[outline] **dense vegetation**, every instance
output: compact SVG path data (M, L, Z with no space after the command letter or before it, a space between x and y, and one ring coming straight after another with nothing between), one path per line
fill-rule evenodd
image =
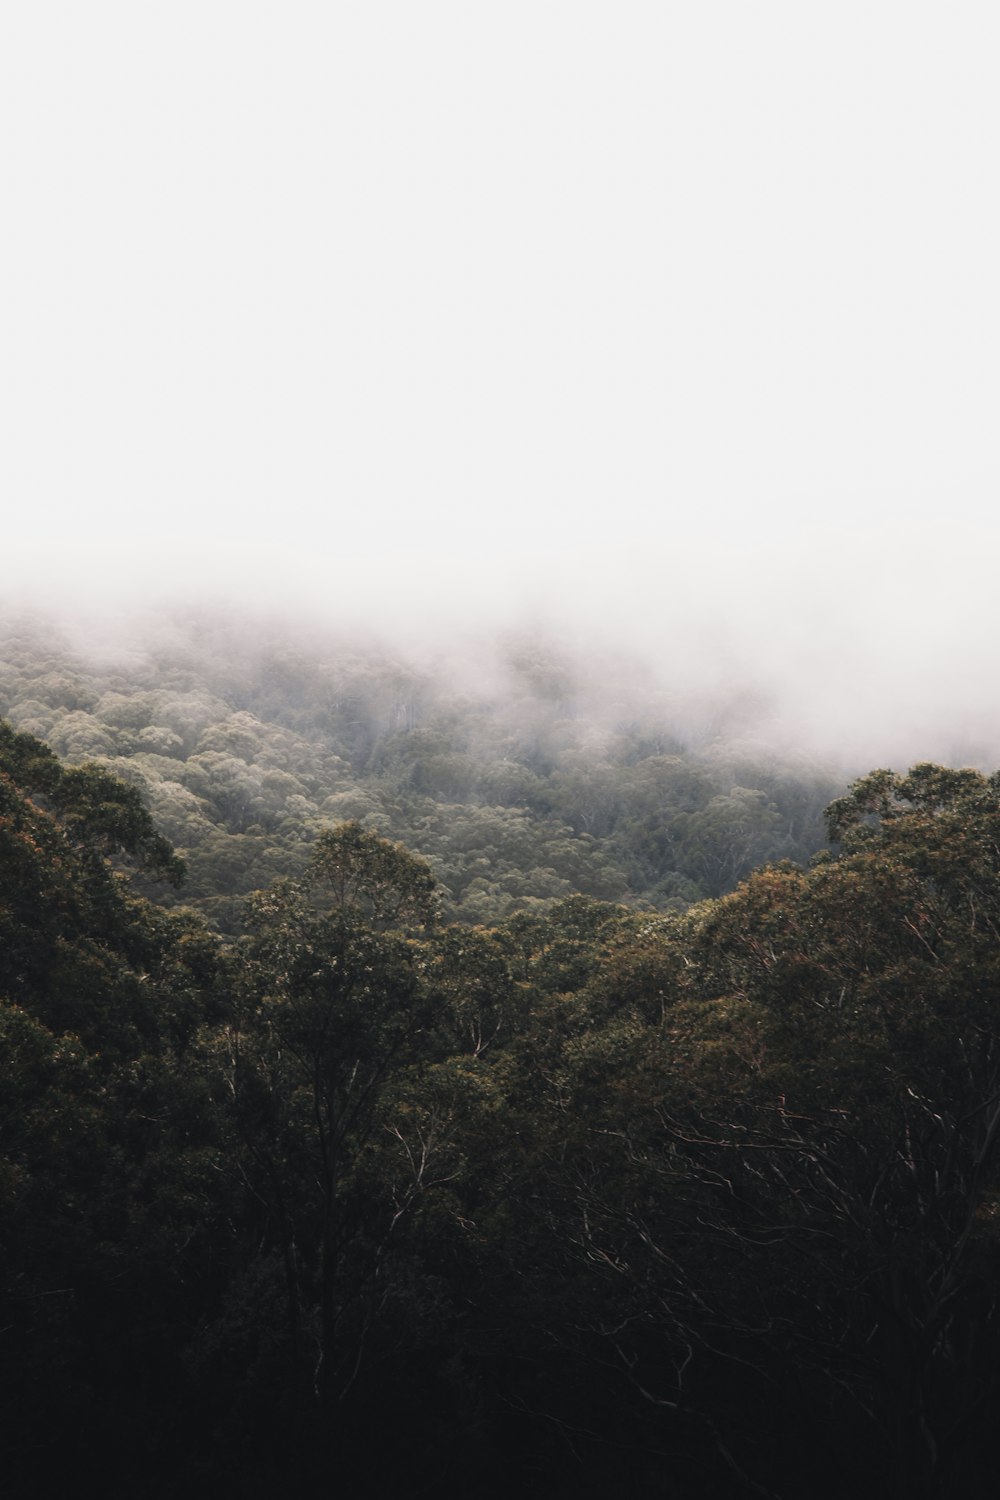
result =
M382 835L391 818L497 818L505 803L438 801L403 771L437 763L407 736L440 735L447 704L430 703L420 724L367 745L364 772L344 772L346 801L308 815L295 859L288 805L270 832L226 829L225 839L260 839L270 873L227 936L176 897L183 866L145 807L148 730L167 731L138 686L143 717L89 748L99 761L69 766L33 735L0 726L0 1385L6 1492L27 1497L95 1487L108 1496L222 1494L716 1497L880 1495L974 1500L994 1493L993 1437L1000 1398L1000 778L932 766L866 775L828 808L833 853L744 871L732 854L718 895L665 905L535 888L483 925L436 876L446 866ZM526 751L509 767L565 789L562 816L522 803L525 848L564 844L600 868L641 848L635 800L584 840L572 827L568 759L529 765ZM53 738L127 714L131 695L64 653L57 671L85 706L51 709ZM638 750L610 764L631 790L664 763L712 794L687 817L735 794L704 747ZM333 729L282 725L258 703L258 741L294 747L293 780L313 754L315 808ZM675 859L678 802L649 824ZM191 731L175 774L214 755ZM777 775L758 807L785 807L792 778ZM508 733L499 707L479 704L484 737ZM251 773L265 787L263 760L233 757ZM543 707L539 741L561 722ZM126 785L107 766L143 769Z
M333 822L354 819L426 857L441 884L446 917L469 923L495 922L519 910L538 911L574 893L665 908L721 894L765 860L806 859L823 843L822 809L839 788L829 774L804 761L778 757L749 738L757 704L731 695L679 702L630 660L589 658L552 640L517 635L480 646L474 663L421 666L382 645L223 616L175 615L95 656L46 623L15 618L0 627L0 712L18 729L41 737L66 759L110 768L140 790L159 827L185 858L189 875L182 898L229 935L242 930L244 896L282 876L302 874L317 831Z

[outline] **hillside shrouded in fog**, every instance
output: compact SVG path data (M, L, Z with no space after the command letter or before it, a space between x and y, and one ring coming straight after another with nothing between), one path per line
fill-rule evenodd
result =
M998 542L1000 13L993 5L545 0L261 4L42 0L0 20L2 384L0 607L0 1465L10 1495L196 1496L597 1500L798 1500L993 1500L1000 1398L1000 628Z
M822 785L800 765L736 761L734 740L686 749L658 739L655 719L603 736L596 719L570 717L570 663L528 641L511 642L506 671L522 688L499 705L460 703L388 658L312 660L200 621L156 661L82 661L56 639L22 629L5 639L14 709L87 762L63 761L35 734L0 721L0 1366L6 1485L23 1500L81 1484L110 1495L272 1494L562 1496L740 1500L746 1494L985 1500L994 1493L1000 1338L1000 966L1000 776L924 765L864 776L826 810L833 852L749 869L808 833ZM188 840L180 860L143 803L148 796ZM646 901L623 888L668 863ZM164 901L188 863L192 905ZM399 818L430 855L385 838Z
M93 634L29 616L0 622L0 713L16 730L41 737L71 763L92 762L133 785L186 862L189 878L179 899L199 907L224 933L242 930L245 896L283 876L301 876L319 833L345 819L400 840L429 860L442 889L446 917L468 924L546 908L574 893L673 910L729 889L756 865L789 857L804 862L825 842L821 811L840 786L834 771L769 741L766 703L732 689L670 692L641 660L618 653L583 653L550 636L515 632L479 641L472 656L429 661L378 642L217 611L148 616L127 644L119 632L97 649Z

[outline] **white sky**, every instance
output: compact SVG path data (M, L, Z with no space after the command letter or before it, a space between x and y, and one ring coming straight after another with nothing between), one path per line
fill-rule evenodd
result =
M531 602L737 669L752 661L830 733L849 709L883 723L978 725L1000 680L1000 452L1000 8L996 4L713 0L372 0L29 2L0 11L0 367L0 481L7 592L175 590L354 605L379 618L478 615Z

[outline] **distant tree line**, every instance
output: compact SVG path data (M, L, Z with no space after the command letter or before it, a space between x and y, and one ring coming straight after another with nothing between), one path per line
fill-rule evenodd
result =
M294 637L233 618L165 617L142 650L135 642L98 661L39 620L0 620L0 711L16 728L43 739L69 762L97 764L135 786L188 868L183 900L229 936L242 931L245 896L279 878L303 875L316 834L331 823L352 820L423 855L439 880L445 916L470 925L497 922L518 912L543 912L573 893L672 910L727 891L759 864L783 858L805 861L825 842L821 810L842 787L831 774L798 756L779 755L752 739L753 705L736 698L694 706L671 697L632 661L599 661L569 654L555 642L515 636L492 643L479 674L462 687L455 673L420 670L384 647L337 639Z

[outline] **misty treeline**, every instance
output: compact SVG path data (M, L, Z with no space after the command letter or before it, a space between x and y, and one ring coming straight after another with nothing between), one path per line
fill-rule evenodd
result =
M866 775L827 810L833 854L758 868L731 892L666 912L576 893L475 926L443 919L454 903L427 860L356 816L311 828L295 870L249 896L236 939L219 935L200 911L149 900L140 887L175 892L184 868L138 791L101 763L70 765L33 735L0 724L0 1452L6 1493L28 1497L89 1488L109 1496L218 1494L719 1497L992 1497L1000 1373L1000 1033L1000 778L932 766ZM397 724L369 793L378 812L401 805L407 744ZM76 723L95 727L99 702L129 704L125 681L96 697L96 669ZM652 753L695 779L696 764L661 746ZM309 745L259 710L251 723ZM581 848L600 866L615 834Z
M784 858L804 861L825 842L821 810L840 787L831 774L803 757L774 753L751 735L761 708L750 691L669 693L639 658L599 656L542 634L510 633L481 643L472 660L441 663L369 640L264 623L238 615L175 612L127 630L97 653L41 617L0 620L0 713L17 728L42 738L67 760L112 769L140 791L160 830L182 854L189 874L181 899L230 936L242 930L244 897L280 877L301 875L319 829L351 819L422 854L439 880L445 917L470 924L496 922L518 911L540 911L572 894L675 909L728 890L757 864Z

